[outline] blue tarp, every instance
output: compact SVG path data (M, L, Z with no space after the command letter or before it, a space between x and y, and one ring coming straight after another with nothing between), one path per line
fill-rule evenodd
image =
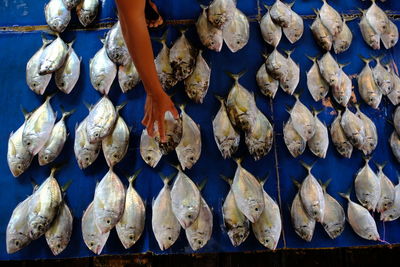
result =
M251 233L244 244L236 248L232 246L222 224L221 205L230 188L218 175L233 176L236 166L234 160L223 160L214 141L211 122L220 107L213 94L227 96L233 80L226 75L224 71L237 72L248 70L240 80L241 84L255 93L257 105L273 123L276 135L273 150L264 158L256 163L249 155L242 140L240 149L236 156L244 156L243 166L259 178L269 173L269 178L265 186L268 193L279 202L283 217L283 232L278 248L311 248L374 245L379 243L360 239L347 224L343 235L332 241L318 223L312 242L308 243L298 237L291 226L289 208L296 192L291 179L303 180L307 171L299 164L299 159L311 163L317 159L307 150L298 160L291 157L283 141L282 126L289 116L285 109L294 104L295 99L279 90L273 102L261 95L255 81L255 73L263 62L262 51L272 51L262 40L257 21L252 21L250 40L246 47L233 55L225 45L220 53L205 51L204 55L212 68L210 89L202 105L194 104L187 99L180 84L170 92L176 92L173 98L176 103L188 102L186 112L201 126L203 146L201 159L187 174L196 182L209 179L202 193L214 212L214 226L212 238L200 252L220 252L264 250ZM0 32L0 76L2 91L0 99L0 149L2 157L0 164L1 179L0 210L0 259L21 259L54 258L43 237L16 254L7 255L5 245L5 230L14 207L32 192L31 178L40 183L50 174L50 166L40 167L35 159L27 172L17 179L13 178L8 168L6 160L7 142L10 132L16 130L24 121L19 106L32 110L43 102L44 98L36 95L28 89L25 80L25 67L28 60L41 45L41 31L23 32L4 30ZM60 115L62 106L67 110L77 108L76 112L66 121L70 135L58 162L69 162L56 176L60 184L64 184L71 178L73 182L67 193L67 202L74 214L74 230L69 246L58 258L93 256L84 244L80 225L83 212L93 198L95 184L107 173L107 166L102 154L88 170L80 171L74 157L73 146L75 125L83 119L88 112L83 102L94 103L101 97L89 83L89 60L101 46L99 39L107 30L68 31L61 35L65 41L75 40L74 49L82 59L81 75L74 91L69 95L58 93L52 101L52 106ZM128 101L128 105L121 112L128 125L133 126L128 153L123 161L114 168L126 185L124 174L143 168L135 187L146 202L147 213L146 224L143 236L133 248L125 250L113 229L102 254L122 254L152 251L156 253L192 253L183 231L172 248L164 252L160 251L151 229L151 202L163 185L157 173L169 174L174 171L167 162L177 162L175 155L163 158L156 169L152 169L143 162L139 153L139 141L142 128L141 122L145 95L142 84L127 94L122 94L116 79L110 93L110 98L116 104ZM326 159L318 160L313 170L314 176L322 180L333 179L328 190L346 209L348 204L337 194L345 191L352 186L355 174L364 163L361 152L355 151L351 159L341 158L331 143ZM387 142L393 128L386 120L392 120L393 107L386 98L377 110L370 109L358 96L356 79L352 80L362 110L375 122L379 133L379 144L373 155L373 160L380 163L387 162L385 172L393 182L397 183L396 171L400 170ZM301 100L310 108L323 109L322 104L313 101L306 87L306 72L313 64L305 55L321 55L323 51L316 44L309 29L312 20L306 19L304 36L293 46L283 37L279 46L280 51L296 49L292 56L301 67L301 80L297 90L302 91ZM47 1L1 0L0 5L0 27L11 26L44 25L43 7ZM355 37L349 51L334 57L341 63L351 63L343 69L348 74L355 74L361 71L363 64L358 55L368 56L386 54L386 59L399 60L399 45L390 50L372 51L362 39L357 19L348 23ZM200 11L199 3L195 0L158 0L159 7L167 20L196 19ZM382 238L391 243L400 243L400 226L398 221L384 224L378 221L379 232ZM341 13L358 13L357 8L367 9L370 3L357 0L337 0L331 3ZM301 15L312 15L312 8L319 8L323 2L318 0L297 0L293 9ZM116 21L115 6L113 0L102 0L99 21ZM239 0L238 7L248 16L255 17L258 11L256 0L249 1ZM400 9L400 1L389 0L379 4L383 9L398 13ZM335 116L332 108L325 108L319 116L329 126ZM195 32L194 26L190 24L188 37L196 46L201 47ZM179 34L176 28L169 26L170 30L168 41L172 43ZM48 87L48 92L57 91L53 80ZM152 31L152 36L161 36L164 29ZM77 25L77 19L74 13L71 25ZM154 42L155 54L161 46ZM275 1L269 0L265 3L270 5Z

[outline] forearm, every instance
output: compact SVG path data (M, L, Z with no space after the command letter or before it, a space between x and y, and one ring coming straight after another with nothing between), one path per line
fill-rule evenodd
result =
M154 57L150 37L148 32L144 10L145 6L145 0L116 0L121 28L127 47L140 76L147 94L150 95L155 95L161 93L163 90L159 81L154 62Z

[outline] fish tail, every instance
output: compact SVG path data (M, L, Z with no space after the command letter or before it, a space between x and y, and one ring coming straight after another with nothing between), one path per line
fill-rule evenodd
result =
M88 110L88 111L92 111L91 110L93 106L85 101L83 102L85 106Z
M269 11L271 8L271 6L266 5L268 4L263 3L264 8L269 12Z
M348 200L349 202L350 200L351 186L346 193L339 192L339 195Z
M71 48L72 48L72 47L76 40L76 38L71 41L72 42L67 43L68 47Z
M53 41L54 40L51 40L47 39L45 35L43 33L41 34L42 42L42 47L45 47Z
M226 71L226 74L236 81L237 82L247 71L247 69L243 70L240 72L236 74L232 73L233 72Z
M166 44L169 30L168 27L164 32L161 37L151 37L151 39L158 42L162 44Z
M179 107L182 113L184 112L186 105L186 103L181 103L183 104L179 104Z
M292 8L296 1L297 0L295 0L292 2L287 4L288 7L291 8Z
M66 163L62 163L60 164L54 165L51 169L51 171L50 176L54 177L55 173L59 171L65 164L66 166Z
M269 54L267 52L263 52L262 55L265 60L269 57Z
M206 177L201 183L197 185L199 189L199 191L203 191L202 190L205 186L208 180Z
M347 66L351 64L351 62L346 62L348 63L338 63L338 64L340 68L341 69L342 69Z
M371 57L378 63L376 64L381 64L381 60L385 57L385 54L383 54L379 56L371 55Z
M309 172L307 173L310 173L312 168L313 168L317 161L317 160L315 161L310 165L301 160L299 160L300 164Z
M132 185L134 181L135 181L142 170L142 168L139 169L132 175L128 177L129 184Z
M225 99L222 97L216 94L214 94L214 97L219 101L220 101L221 104L225 104Z
M69 111L65 111L63 107L61 106L60 108L62 112L62 117L61 119L63 120L67 118L73 114L76 110L76 108Z
M319 10L314 8L313 9L314 14L315 13L318 18L319 15Z
M366 64L369 64L372 60L373 59L369 59L365 57L364 57L361 55L359 55L360 59Z
M172 162L168 162L169 165L179 171L182 171L181 165L179 163L175 165L175 164L170 163Z
M35 192L39 186L33 178L34 177L30 177L30 181L33 189L33 192Z
M64 194L66 192L72 183L72 179L68 180L61 188L61 190Z
M365 164L368 164L372 157L371 155L363 155L363 158L365 162Z
M316 116L322 112L323 110L324 112L324 108L318 110L314 107L312 107L312 112L314 116Z
M202 9L204 11L208 9L208 6L201 4L200 5L200 6Z
M308 55L305 56L310 60L315 63L317 62L318 56L312 57Z
M238 164L236 165L241 166L242 160L243 162L243 157L238 157L240 158L234 158L234 161Z
M294 52L295 48L291 49L293 50L284 50L284 51L287 55L288 59L293 52Z
M124 101L124 102L117 106L116 107L116 112L119 113L119 111L125 107L127 103L127 101Z
M296 180L293 178L292 177L292 181L295 186L296 186L299 190L301 186L301 183L300 183Z
M46 97L45 101L49 102L57 93L58 92L53 92L55 93L52 93L46 96Z
M258 179L262 187L263 187L266 182L269 178L270 174L268 171L267 174L263 177L265 178Z
M228 177L221 174L220 173L220 178L226 182L230 185L232 184L232 179L228 178Z
M387 161L384 162L380 164L378 162L374 161L374 163L377 167L379 170L380 171L382 171L386 165L387 163Z
M320 182L321 186L322 185L323 190L327 191L326 190L327 186L328 187L332 180L332 178L329 178L328 180L323 183L321 179Z
M173 178L176 174L177 173L173 173L167 176L166 176L160 172L159 175L161 178L165 186L166 185L167 185Z

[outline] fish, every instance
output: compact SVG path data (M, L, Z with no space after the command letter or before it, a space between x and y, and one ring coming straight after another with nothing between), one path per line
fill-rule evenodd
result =
M115 108L113 104L105 94L93 107L90 111L86 119L87 120L86 131L87 136L90 143L96 143L103 139L107 136L111 134L115 125L118 116Z
M168 47L166 42L168 31L165 31L162 37L159 41L162 45L162 49L159 52L155 59L155 64L157 73L160 81L164 90L171 88L176 85L178 81L175 77L174 71L170 63L170 50Z
M386 13L377 5L376 6L375 0L372 0L372 4L371 5L366 12L365 15L367 21L374 30L374 31L380 35L384 34L385 33L389 30L389 19Z
M171 190L171 198L172 210L180 224L184 229L190 227L197 218L201 207L201 197L200 192L198 188L192 180L178 167L178 173L175 179L173 186Z
M398 162L400 162L400 138L396 131L394 130L391 135L389 139L389 143L393 154Z
M224 26L223 31L223 39L230 51L234 53L238 51L244 47L248 43L250 35L250 29L249 20L243 12L236 8L233 16L231 20Z
M346 23L352 19L343 19L343 25L342 29L337 35L333 36L333 48L335 53L337 54L342 53L348 50L352 42L353 36L353 35L350 29Z
M120 65L118 68L118 79L120 87L123 93L125 93L134 88L140 81L141 80L138 72L131 58L129 61L126 66Z
M398 184L397 184L394 189L395 193L394 201L392 206L381 213L380 218L380 220L385 221L383 222L392 221L398 219L400 216L400 185Z
M195 24L198 35L201 42L204 46L211 50L218 52L220 52L222 48L223 44L223 39L222 30L216 27L208 20L207 15L207 9L209 8L203 5L200 5L202 9L202 11ZM229 1L233 1L231 0L226 0Z
M374 58L376 62L376 66L372 68L372 75L375 82L375 83L382 93L384 95L388 95L392 90L394 86L394 82L392 78L393 77L390 73L381 63L381 58L383 57L374 57Z
M254 126L250 131L245 133L245 142L250 153L253 157L255 161L259 160L263 157L268 154L272 147L273 140L274 138L273 127L270 122L264 114L257 108L257 118L256 122Z
M131 247L138 241L142 234L145 226L145 205L141 197L136 191L133 186L133 182L135 181L141 170L140 169L127 179L129 180L129 185L126 191L125 208L122 217L116 225L116 230L119 238L125 249L127 249Z
M241 166L241 160L236 158L237 167L234 178L232 182L231 189L235 198L237 206L242 213L246 216L249 221L253 223L257 221L262 213L263 212L265 203L264 202L263 191L261 186L258 180L249 172Z
M291 11L291 20L288 26L289 27L285 27L282 29L284 34L291 44L292 44L296 42L302 37L304 30L304 23L302 18L297 13L292 10L292 4L288 5Z
M174 74L176 81L181 81L185 79L193 72L195 65L196 61L197 51L195 47L188 40L185 35L185 30L181 30L181 35L175 42L171 48L170 47L169 56L170 64L173 69Z
M209 88L210 82L211 70L207 63L202 55L202 50L199 50L197 57L195 66L193 71L184 81L186 95L196 103L202 103L206 95Z
M350 200L350 193L344 194L340 193L341 196L348 200L348 204L347 213L348 221L355 233L361 237L365 239L370 240L379 241L380 239L379 233L378 233L376 224L374 219L368 210L362 206Z
M79 21L84 27L86 27L93 22L96 17L98 13L99 4L99 0L81 0L81 2L77 5L76 10Z
M46 99L44 103L40 106L26 119L24 128L22 134L22 143L28 150L32 155L37 155L47 141L51 134L56 118L56 114L53 110L51 106L50 101L53 95L49 95Z
M277 80L284 80L288 74L288 69L287 58L285 58L275 47L273 51L266 59L265 64L266 70L272 77L273 78Z
M306 168L308 173L306 177L303 181L299 190L300 198L304 208L309 217L318 222L323 222L325 206L325 200L322 188L320 184L312 174L311 171L313 167L308 165L303 162L300 163Z
M315 123L315 133L313 137L307 141L307 144L311 152L315 155L320 158L325 158L329 145L329 141L328 130L325 124L321 122L317 115L320 113L315 111L314 113Z
M62 93L69 94L73 90L79 78L80 74L80 68L82 57L78 57L73 48L70 45L69 49L68 54L63 66L55 72L55 81L57 86Z
M263 195L264 199L265 207L262 213L259 218L256 222L252 223L252 229L254 234L256 238L262 245L271 250L275 250L278 244L281 233L282 227L281 215L279 207L275 201L269 196L267 192L263 189ZM263 188L265 181L260 183Z
M231 88L227 98L225 102L226 108L231 122L233 126L246 132L253 128L255 124L256 120L256 105L253 93L251 93L239 83L239 78L245 73L243 72L238 74L234 74L228 73L229 76L234 79L234 84Z
M359 25L363 38L367 44L375 50L379 50L380 48L380 41L381 37L379 33L375 32L374 28L371 26L366 17L366 10L362 10L360 9L363 15L360 21Z
M70 209L64 201L61 204L57 215L49 229L45 232L46 241L54 256L58 255L65 250L69 243L72 234L73 226L73 217Z
M221 154L224 159L229 158L237 151L240 141L240 135L235 129L232 125L227 112L224 99L220 97L216 97L220 102L220 108L218 112L212 122L213 128L214 139Z
M120 24L120 23L119 19L111 28L108 32L105 39L105 49L108 56L111 61L118 65L122 65L124 66L128 64L131 59L130 55L123 36Z
M38 159L40 167L41 166L48 164L54 161L60 154L63 148L68 136L67 129L65 123L65 119L75 112L72 110L68 112L63 112L61 119L55 124L48 139L44 145L41 149L38 154Z
M143 129L140 140L140 153L142 158L146 163L147 164L153 168L155 168L163 155L156 140L152 137L149 136L147 130Z
M178 159L181 165L183 170L187 169L191 169L193 165L197 162L200 157L201 153L201 149L202 143L201 137L200 126L194 122L192 118L185 112L185 108L183 105L179 108L181 109L182 131L182 137L178 145L175 149Z
M104 156L109 167L113 167L123 159L126 154L128 150L129 144L130 130L126 123L122 117L119 113L120 109L123 109L124 104L117 107L116 111L118 115L116 120L115 125L110 135L106 136L102 141L102 148Z
M342 207L337 200L327 193L326 189L330 181L329 179L322 187L324 195L325 203L324 215L322 224L326 232L331 239L334 239L341 235L344 230L345 226L345 213Z
M388 65L386 67L389 72L392 76L393 84L393 88L392 90L387 96L390 101L393 105L396 105L400 103L400 79L399 77L393 69Z
M256 80L258 87L259 87L262 94L273 99L275 96L279 86L279 80L275 80L266 70L265 63L264 61L263 63L258 70L256 76ZM265 58L267 57L266 55Z
M124 186L119 178L115 173L111 167L109 170L96 187L94 195L93 204L93 211L95 219L96 224L101 233L105 233L110 231L119 221L123 215L125 204L125 190Z
M399 37L399 32L397 27L390 19L389 22L389 26L388 30L381 35L381 39L383 44L384 44L385 49L389 49L393 47L397 44Z
M287 55L286 64L288 71L286 76L280 78L280 87L287 93L291 95L293 94L296 89L298 84L299 84L300 78L300 67L291 57L291 55L294 50L290 51L284 51Z
M321 17L319 11L315 10L313 11L316 13L316 17L312 24L311 24L310 28L312 32L313 36L317 43L320 47L327 51L330 51L333 45L333 37L328 30L324 25L322 22Z
M106 52L104 44L103 46L95 55L89 62L90 80L93 87L102 94L107 95L114 80L117 74L117 68L115 64L110 60Z
M109 236L110 232L102 233L97 226L97 219L94 214L94 205L92 201L84 212L82 219L82 224L81 226L82 230L82 234L84 242L89 249L93 252L98 255L102 252L104 246Z
M336 102L344 107L346 107L351 98L352 94L352 81L350 77L343 71L343 67L346 65L340 64L339 65L340 69L338 85L333 87L332 88L332 95Z
M353 146L361 150L366 140L365 127L363 121L351 111L346 107L345 111L342 116L340 123L341 126L348 139Z
M269 9L269 7L265 6L267 10L266 14L261 18L260 23L260 27L262 35L263 38L266 43L274 47L277 47L281 39L282 35L282 29L279 25L275 24L271 17Z
M332 122L330 130L332 141L336 149L339 154L346 158L351 158L351 157L353 150L353 146L349 140L348 139L341 125L342 115L341 116L342 111L338 110L338 114L334 121Z
M369 164L369 159L366 158L364 167L359 170L356 176L355 182L355 190L358 201L366 208L371 211L375 211L380 197L381 191L380 180L370 167Z
M80 169L84 169L90 166L97 158L100 152L101 148L101 141L94 143L90 143L86 132L87 120L87 116L82 122L76 125L75 129L74 152L76 158Z
M71 10L77 6L82 0L62 0L66 7L70 10Z
M222 214L225 228L227 232L229 238L233 246L236 247L243 243L247 238L249 234L250 226L249 220L244 215L239 209L238 207L231 187L228 194L225 199L222 208ZM231 186L232 180L226 179L226 180Z
M371 59L360 58L365 62L365 65L358 77L357 82L358 80L358 89L362 99L369 105L373 108L377 109L381 101L382 97L382 93L375 82L374 78L373 77L373 73L369 65Z
M28 217L28 221L29 235L30 239L35 240L44 234L50 227L59 210L59 208L62 202L62 193L59 185L54 175L58 168L52 168L50 175L40 186L33 194L31 199L29 203L29 207L26 216Z
M307 141L313 137L315 133L315 121L314 117L307 107L300 101L299 97L296 93L295 98L296 96L296 102L290 112L290 116L293 126L297 133L301 136L303 140Z
M54 40L45 47L44 48L39 61L39 75L49 74L56 71L62 67L66 59L68 54L69 48L71 48L74 42L72 42L67 45L61 38L57 32L55 41Z
M335 87L339 86L340 75L341 73L341 69L339 65L333 57L329 51L324 54L324 55L318 62L319 69L321 74L325 80L331 87Z
M297 235L304 240L308 242L311 242L314 232L316 221L308 216L301 201L300 197L300 193L296 193L296 195L292 203L290 211L291 215L291 219L293 227Z
M52 40L48 40L42 36L42 45L39 50L37 50L27 63L26 68L26 81L30 89L37 94L43 95L51 79L52 75L51 73L42 75L39 74L39 67L41 58L45 48L52 42Z
M393 125L395 129L398 134L400 133L400 108L398 107L396 107L396 108L393 115Z
M361 149L366 156L371 154L375 149L377 147L378 141L378 136L377 129L373 121L361 111L358 105L356 105L357 110L356 115L360 118L363 123L365 131L365 139L364 143L361 148Z
M232 20L235 12L236 6L236 1L232 0L213 0L213 1L209 6L207 10L207 17L210 22L217 28L219 29L223 29L226 25L228 23Z
M44 10L46 22L51 30L55 32L61 33L62 32L66 29L71 19L71 13L70 11L65 4L63 0L50 0L45 6Z
M324 78L322 76L320 72L316 57L308 57L313 63L312 67L309 70L306 74L307 78L307 87L313 99L317 102L325 98L329 91L329 86L326 82Z
M298 133L293 126L292 120L289 116L289 120L284 124L283 129L284 141L291 155L295 158L302 154L304 151L306 147L306 142Z
M333 7L328 4L326 0L322 0L323 4L319 11L320 15L321 21L328 30L331 35L334 36L338 35L342 31L343 27L343 21L340 15Z
M269 11L272 19L275 23L284 28L288 27L290 25L292 18L292 14L291 5L288 5L284 3L279 0L276 0L274 4L272 6Z
M161 141L158 135L154 138L157 142L162 154L166 155L173 151L178 145L179 144L183 134L183 127L181 118L175 119L170 111L167 111L164 116L164 128L165 130L166 142L161 142Z
M154 235L161 250L165 250L171 247L179 237L181 226L179 222L175 216L173 211L171 197L171 192L170 188L168 184L172 177L164 177L163 180L164 185L157 196L152 205L152 228Z
M383 171L385 164L379 164L375 163L378 168L378 171L377 176L380 181L380 185L381 191L379 200L376 208L377 212L382 213L389 209L394 205L395 201L396 193L395 188L391 180L387 177Z

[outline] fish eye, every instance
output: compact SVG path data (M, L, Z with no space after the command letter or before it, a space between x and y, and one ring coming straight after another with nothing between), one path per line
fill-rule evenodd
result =
M98 154L99 153L99 149L95 150L95 153Z
M29 142L27 142L27 146L30 146L32 144Z
M240 234L239 237L242 238L244 237L243 234Z
M269 239L267 239L266 238L265 243L269 243Z
M94 242L90 242L89 246L90 244L90 247L92 247L94 246Z
M389 218L392 219L393 219L393 215L389 215Z
M200 245L203 243L199 240L198 243Z
M257 206L255 209L256 213L258 210Z
M48 157L46 156L43 158L46 160L48 160Z
M89 161L89 158L87 157L84 159L87 161Z
M134 238L133 234L132 236L131 234L129 237L130 240L133 240Z
M57 244L57 248L61 249L59 248L61 248L61 245L59 244Z
M20 170L22 169L21 165L17 165L17 169Z
M116 154L113 155L114 158L118 158L118 155Z
M32 84L33 87L37 87L39 85L35 82L33 83Z
M109 220L108 218L106 221L107 224L110 224L111 222L110 218Z
M170 240L171 242L172 238L171 235L170 237L169 235L168 240Z
M65 85L64 81L63 83L62 81L60 84L61 87L64 87Z
M189 158L191 159L189 160L194 161L194 157L193 156Z
M146 158L147 161L150 161L151 159L150 155L149 157L148 155Z
M235 42L239 45L240 43L240 41Z
M42 225L38 225L37 228L39 231L42 230Z
M19 247L20 243L17 239L15 242L15 246Z
M99 135L99 133L97 133L96 132L95 137L98 137Z
M101 86L101 82L99 82L95 84L97 85L95 86L100 87Z
M193 217L189 214L187 217L190 219Z

